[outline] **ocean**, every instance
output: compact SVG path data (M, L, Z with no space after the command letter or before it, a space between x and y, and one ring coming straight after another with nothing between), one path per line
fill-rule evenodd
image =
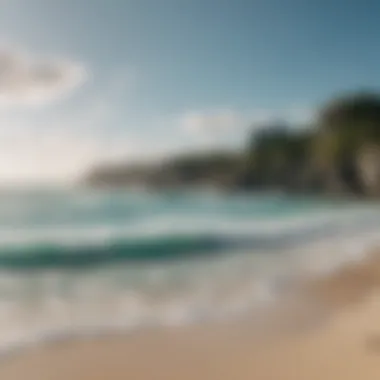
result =
M373 202L360 202L302 197L291 197L279 194L226 194L209 191L191 192L101 191L82 189L22 189L2 192L0 196L0 350L7 351L33 343L110 331L132 331L149 327L178 326L206 321L233 319L271 306L281 299L287 283L298 276L323 274L350 260L360 259L368 250L380 244L380 205Z

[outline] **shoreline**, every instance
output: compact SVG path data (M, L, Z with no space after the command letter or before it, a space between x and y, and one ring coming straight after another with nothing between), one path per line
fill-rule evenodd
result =
M380 252L374 252L364 260L348 263L335 272L324 276L307 279L303 282L300 297L296 303L286 308L281 307L272 316L274 320L267 320L269 329L258 331L253 322L248 320L213 324L209 323L177 327L149 329L145 331L136 331L129 334L107 334L103 336L62 340L35 345L7 355L0 361L0 379L5 380L20 380L26 378L30 380L55 380L68 379L79 380L102 379L119 380L128 377L138 380L159 379L250 379L255 376L259 379L335 379L341 376L348 380L359 378L356 370L360 368L363 380L380 378L380 366L372 362L380 359L380 329L377 324L380 319ZM297 372L304 375L295 378Z

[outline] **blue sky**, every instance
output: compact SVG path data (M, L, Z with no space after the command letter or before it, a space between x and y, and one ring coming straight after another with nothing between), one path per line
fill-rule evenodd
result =
M0 65L0 180L28 180L68 178L96 162L105 160L150 158L188 149L237 146L243 142L250 126L275 117L297 122L307 120L322 102L340 92L366 87L375 88L379 85L380 52L378 46L380 6L377 1L331 0L97 0L0 0L0 49L9 74L1 74L1 55ZM42 77L35 65L43 66L45 73Z

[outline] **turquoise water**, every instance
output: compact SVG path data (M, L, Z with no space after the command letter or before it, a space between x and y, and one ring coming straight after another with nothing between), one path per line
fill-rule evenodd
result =
M35 190L10 191L0 195L0 347L5 349L39 340L74 334L96 333L109 329L132 329L163 325L180 325L206 320L233 318L273 304L280 298L284 282L299 274L332 270L347 260L359 258L371 247L380 244L380 206L374 203L350 203L298 197L292 198L279 195L226 195L209 192L197 193L176 192L155 194L145 192L66 190Z

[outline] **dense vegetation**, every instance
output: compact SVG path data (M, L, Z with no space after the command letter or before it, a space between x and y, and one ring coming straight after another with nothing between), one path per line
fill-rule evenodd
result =
M360 93L341 97L330 102L321 109L315 124L301 130L288 125L265 125L253 134L244 152L238 155L222 152L199 155L176 157L159 165L142 170L99 170L92 173L89 182L96 184L101 182L123 184L133 181L158 186L185 186L209 184L225 188L256 189L278 189L305 192L343 192L370 195L380 195L380 95L369 93ZM115 180L104 180L111 177ZM134 172L134 177L128 173Z

